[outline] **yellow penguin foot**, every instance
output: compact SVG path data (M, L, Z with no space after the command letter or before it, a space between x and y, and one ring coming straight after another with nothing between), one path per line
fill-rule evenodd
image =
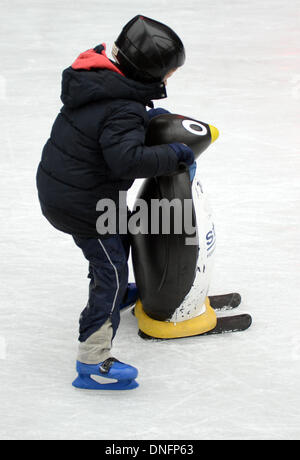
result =
M185 321L174 323L172 322L158 321L151 318L144 312L142 304L140 300L137 303L135 309L135 315L137 319L141 337L152 339L172 339L196 336L204 334L214 329L217 324L217 317L215 312L210 305L208 297L205 302L206 308L206 312L194 318Z

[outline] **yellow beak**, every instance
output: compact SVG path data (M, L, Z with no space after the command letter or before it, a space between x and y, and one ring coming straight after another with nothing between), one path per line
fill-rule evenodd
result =
M211 143L213 143L217 140L219 136L219 132L217 128L211 125L209 125L211 134Z

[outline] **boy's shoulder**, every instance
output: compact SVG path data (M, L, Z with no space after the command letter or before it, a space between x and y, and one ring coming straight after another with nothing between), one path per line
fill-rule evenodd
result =
M129 99L123 99L119 98L109 102L108 107L109 111L108 112L108 116L113 118L132 117L142 118L144 121L148 121L146 106L141 102Z

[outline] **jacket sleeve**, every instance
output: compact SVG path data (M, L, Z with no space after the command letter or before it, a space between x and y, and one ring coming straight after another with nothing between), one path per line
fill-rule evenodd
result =
M128 104L113 110L106 120L100 135L99 141L103 154L105 160L114 177L124 179L128 179L147 178L169 174L177 170L178 166L178 158L172 147L166 144L149 147L145 145L145 116L143 112L147 113L141 104L136 104L127 101Z

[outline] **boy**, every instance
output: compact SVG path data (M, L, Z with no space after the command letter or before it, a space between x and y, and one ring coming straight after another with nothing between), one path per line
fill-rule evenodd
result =
M81 54L73 64L63 72L61 99L64 105L53 126L50 138L44 148L37 175L37 184L42 212L52 225L61 231L70 234L89 262L90 287L88 304L81 316L77 368L79 376L74 385L81 388L104 388L88 377L93 374L115 379L123 386L124 380L130 381L129 388L135 387L136 369L113 358L110 351L119 323L121 305L133 303L138 298L135 286L128 286L128 257L130 244L128 235L120 234L101 236L97 233L96 224L99 214L96 210L97 202L104 198L112 199L118 208L119 191L128 191L136 178L146 178L169 174L177 170L179 162L193 163L194 157L192 150L183 144L176 143L151 147L145 146L145 133L151 117L167 112L162 109L154 109L152 100L166 98L166 81L185 61L185 51L181 40L168 26L142 16L136 16L124 27L113 48L114 62L108 59L105 53L105 45L100 45Z

